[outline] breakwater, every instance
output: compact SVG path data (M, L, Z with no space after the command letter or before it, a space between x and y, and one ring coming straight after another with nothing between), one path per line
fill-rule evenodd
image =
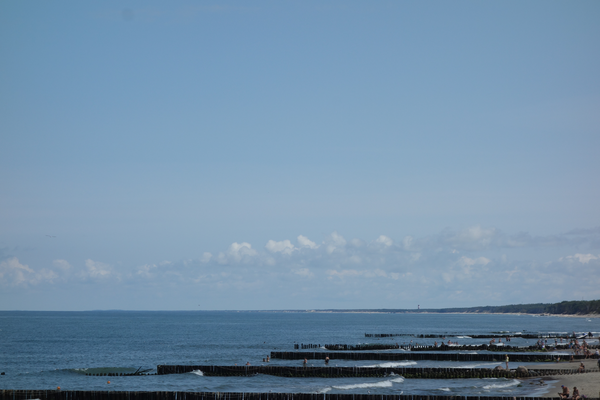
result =
M541 352L546 351L538 346L529 346L525 347L505 345L500 346L484 344L478 345L447 345L442 343L438 346L433 346L413 344L362 344L358 345L338 344L327 344L321 347L327 350L336 351L366 351L399 349L411 351L481 351L504 352ZM294 349L305 349L318 348L321 346L303 345L294 345ZM568 350L568 344L555 346L551 349L555 350ZM593 345L588 348L595 348Z
M522 333L508 334L497 333L487 334L447 333L441 334L426 334L394 333L365 333L365 337L374 337L378 338L393 337L398 337L402 336L420 338L440 338L461 336L476 339L514 338L535 339L564 339L568 340L576 338L574 336L565 334L545 333L532 333L526 334ZM577 338L589 339L593 339L593 336L585 335L581 335Z
M226 366L204 365L158 365L157 370L157 375L178 374L200 371L204 376L250 376L260 374L287 377L345 378L350 377L384 377L397 375L409 379L460 379L483 378L523 378L554 375L568 375L578 373L573 369L546 369L540 370L521 368L513 370L478 368L394 368L388 367L384 368L362 367L309 367L305 366L297 367L273 366ZM584 372L598 372L598 369L589 369Z
M504 354L494 353L479 354L457 353L444 352L440 353L410 352L334 352L319 351L321 352L270 352L270 358L275 359L296 360L311 359L324 360L327 356L331 360L364 360L387 361L418 361L422 360L445 361L479 361L504 362ZM512 353L509 357L511 362L555 362L560 356L560 360L567 360L570 356L562 356L545 353L525 354L516 354ZM586 359L584 355L575 355L572 357L576 360Z
M556 400L552 397L528 397L448 396L426 395L402 395L346 394L296 393L251 393L229 392L191 392L163 391L159 392L143 391L71 391L49 390L0 390L0 400L22 400L29 399L52 400L162 400ZM600 400L597 398L587 397L588 400Z

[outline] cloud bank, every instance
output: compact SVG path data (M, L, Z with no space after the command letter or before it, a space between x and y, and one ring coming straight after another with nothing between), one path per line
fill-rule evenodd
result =
M508 235L496 229L475 226L460 230L445 230L437 234L418 238L410 236L394 239L382 234L373 240L349 239L334 231L318 242L300 234L294 239L272 239L262 246L234 242L225 250L212 253L205 250L199 258L173 262L165 261L126 268L97 260L87 259L82 261L58 259L38 268L27 265L14 256L0 260L0 285L7 288L61 287L65 285L87 285L92 288L121 287L142 293L150 288L164 294L176 291L181 296L200 299L205 309L399 308L430 307L490 305L600 298L600 252L598 248L600 229L580 230L549 236L534 236L524 233Z

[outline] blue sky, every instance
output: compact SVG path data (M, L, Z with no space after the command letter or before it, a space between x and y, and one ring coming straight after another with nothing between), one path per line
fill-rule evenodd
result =
M600 3L593 1L565 2L530 1L476 2L233 1L203 2L63 2L59 4L5 1L0 9L0 309L47 310L134 309L146 310L370 308L402 308L492 305L600 298L600 156Z

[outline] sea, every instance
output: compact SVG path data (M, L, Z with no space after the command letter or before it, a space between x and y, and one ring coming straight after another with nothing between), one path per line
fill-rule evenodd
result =
M63 390L128 391L250 392L392 394L488 396L542 396L548 389L548 382L511 379L406 379L399 375L376 378L285 378L260 374L246 377L208 377L197 371L183 374L155 375L157 365L165 364L186 365L267 365L266 358L273 351L295 351L295 345L312 345L317 347L309 351L327 351L321 347L327 344L394 344L433 345L439 338L420 338L419 335L444 335L446 339L463 345L487 343L490 339L473 339L468 335L529 333L579 335L592 331L596 337L600 329L600 318L483 314L295 312L205 311L122 311L43 312L0 311L0 373L0 389L48 390L59 387ZM332 360L329 366L494 368L501 362L400 361L396 362ZM91 376L87 374L112 373L130 373L146 369L148 376ZM271 358L268 365L301 366L303 360L283 360ZM535 343L536 339L512 338L510 345L526 346ZM308 366L324 366L323 360L308 360ZM364 334L392 334L401 336L376 338ZM406 350L395 349L382 352L398 352ZM533 368L533 363L518 363Z

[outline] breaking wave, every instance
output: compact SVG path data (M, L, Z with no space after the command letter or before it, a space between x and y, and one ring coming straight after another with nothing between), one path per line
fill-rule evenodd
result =
M402 361L400 362L387 362L379 364L369 365L363 366L366 368L395 368L408 366L417 364L417 362L413 361Z
M494 389L505 388L518 385L522 382L516 380L516 379L509 382L502 384L495 384L487 385L483 386L483 389Z
M333 388L340 390L349 390L371 388L385 388L393 386L394 383L402 383L405 379L402 377L397 377L397 378L376 382L361 383L357 384L343 385L334 385Z

